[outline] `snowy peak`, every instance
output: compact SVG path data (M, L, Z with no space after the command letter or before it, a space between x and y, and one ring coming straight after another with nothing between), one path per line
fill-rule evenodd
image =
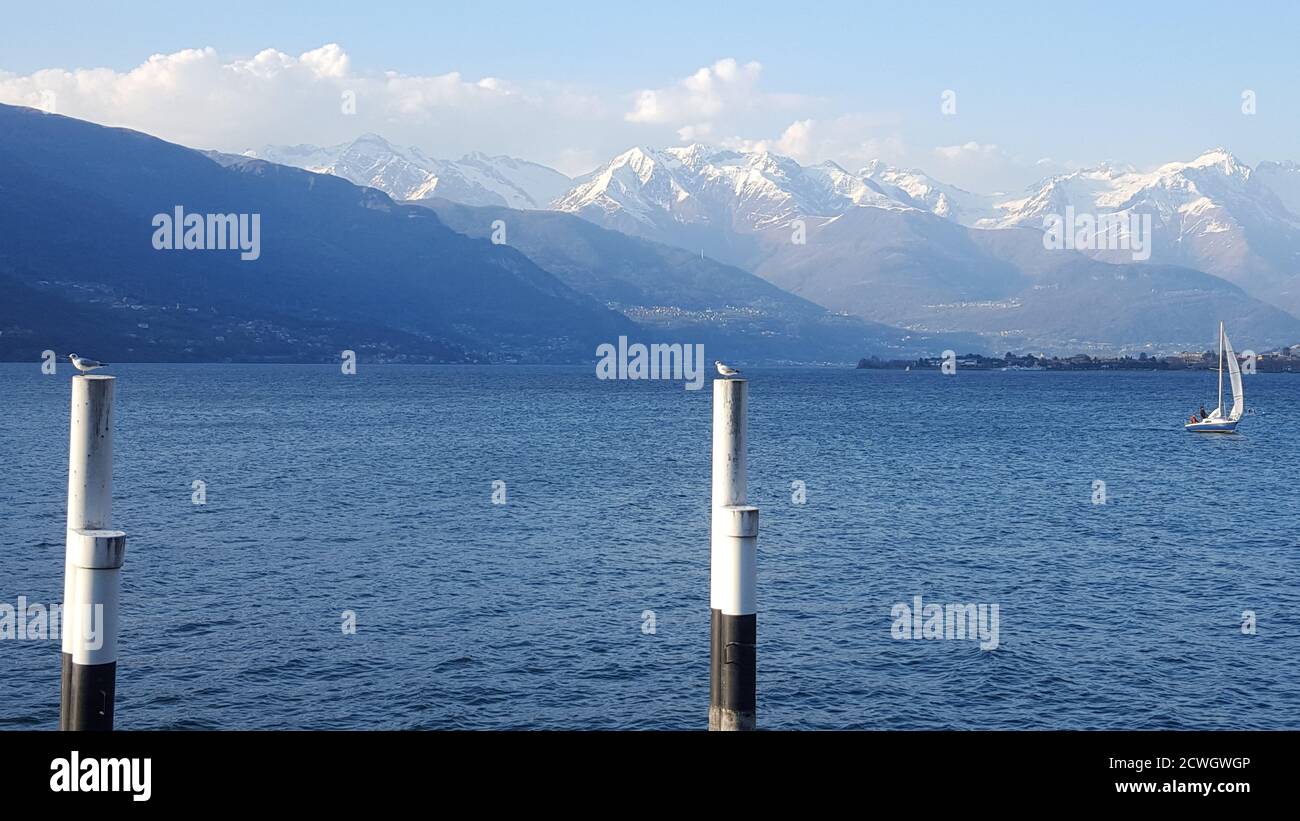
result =
M1043 179L1018 196L974 193L937 180L920 170L904 170L875 159L853 174L831 161L804 167L791 158L765 151L748 152L695 144L663 149L636 147L623 152L554 201L553 207L603 221L638 226L657 225L662 220L727 226L740 231L762 231L803 217L832 218L854 207L923 210L967 226L981 228L1042 227L1045 217L1072 209L1077 213L1102 214L1120 212L1151 215L1159 230L1221 234L1238 222L1261 226L1276 223L1300 230L1300 166L1266 162L1257 173L1224 148L1211 148L1190 161L1170 162L1146 173L1126 164L1108 162Z
M551 200L568 189L572 182L569 177L543 165L502 155L492 156L477 152L466 155L454 163L442 162L440 179L456 178L466 189L463 193L447 190L451 187L445 184L442 189L448 192L434 194L472 205L472 199L490 200L495 197L500 199L502 204L512 208L530 210L546 208Z
M670 224L712 225L745 232L759 232L788 225L794 219L834 217L853 207L912 208L917 206L907 198L894 196L872 181L852 174L831 162L805 167L789 157L767 151L748 152L700 144L660 149L634 147L616 156L610 162L580 180L578 185L552 204L556 209L583 215L611 226L647 233Z
M490 205L526 209L541 209L573 184L568 177L546 166L509 157L472 153L456 161L433 159L416 147L398 148L379 135L367 132L350 142L326 148L311 146L268 146L244 155L345 178L356 184L376 188L399 200L440 197L471 205Z
M662 154L638 147L634 147L617 158L610 164L613 169L627 168L634 177L646 183L655 177L656 173L678 164L670 154Z
M351 149L359 153L369 152L375 154L387 152L392 154L398 150L381 136L370 131L361 135L347 146Z
M639 147L635 147L620 154L603 167L581 179L576 187L556 198L552 205L557 210L631 220L651 224L661 215L672 216L682 202L691 195L679 182L672 169L682 167L680 159L669 154Z
M1124 211L1150 214L1157 224L1164 227L1178 227L1181 214L1193 213L1202 214L1213 208L1222 211L1226 219L1233 220L1249 214L1251 219L1293 221L1286 208L1281 206L1275 195L1254 180L1252 169L1225 149L1217 148L1202 153L1192 161L1167 163L1150 172L1139 172L1130 167L1107 164L1050 178L1037 185L1025 197L998 202L999 218L981 222L980 227L1006 227L1036 224L1041 227L1043 216L1072 207L1077 212L1100 214Z
M1232 153L1221 147L1207 150L1189 163L1171 163L1161 167L1160 172L1174 173L1180 170L1191 168L1197 169L1212 168L1228 176L1249 176L1250 168L1240 162Z
M873 181L898 198L914 203L918 207L965 225L970 225L993 216L993 197L974 193L938 181L919 170L905 170L890 166L879 160L872 160L857 173L863 179Z
M1133 237L1145 232L1150 262L1181 265L1228 279L1255 295L1293 311L1300 307L1300 281L1294 281L1300 266L1300 176L1293 164L1265 163L1256 171L1225 149L1216 147L1189 161L1169 162L1147 173L1110 164L1053 177L1031 188L1023 197L997 202L997 217L975 223L981 228L1044 227L1048 218L1068 219L1072 209L1076 225L1067 226L1076 247L1096 258L1121 263L1137 259L1123 244L1107 242L1101 218L1107 216L1107 225L1127 226Z
M734 152L725 151L706 144L698 143L683 147L675 147L664 149L662 154L689 168L698 169L714 161L724 162L737 156ZM649 150L636 147L633 151L645 154Z

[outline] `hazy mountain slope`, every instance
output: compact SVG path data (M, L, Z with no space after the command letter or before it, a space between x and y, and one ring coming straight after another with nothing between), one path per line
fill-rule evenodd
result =
M240 160L227 168L198 152L134 132L107 128L30 109L0 106L0 233L0 273L37 290L48 289L104 312L129 309L151 317L200 313L225 318L231 323L282 320L277 338L303 325L364 327L399 347L402 339L422 339L420 357L432 350L465 351L445 358L485 355L550 361L588 359L596 344L636 329L632 322L570 289L515 250L470 239L447 228L429 210L394 204L386 195L331 177L254 160ZM156 251L151 245L153 216L181 206L189 213L258 213L261 220L261 257L245 262L233 251ZM201 340L198 350L216 360L228 355L234 344L207 336L210 329L198 323L166 339L142 343L147 349L169 351L167 358L188 358L192 339ZM33 339L71 332L62 314L23 317L21 330ZM329 340L329 347L358 349L347 334Z
M903 212L873 208L859 208L847 212L810 231L807 244L782 243L756 270L775 284L829 308L880 321L888 319L909 325L928 315L927 306L937 303L969 302L1001 299L1019 291L1026 283L1025 277L1013 266L996 259L971 242L966 229L934 215L915 211Z
M1292 215L1300 217L1300 165L1293 161L1288 160L1281 162L1264 161L1258 164L1254 170L1256 181L1268 188L1288 210Z
M400 332L379 323L321 319L302 319L262 310L221 311L180 304L162 305L116 295L111 288L91 283L49 280L29 285L0 273L0 359L20 359L34 362L43 350L54 350L62 358L66 353L91 351L108 361L172 361L339 362L342 349L351 349L364 361L457 362L487 361L487 357L472 350L464 341ZM64 296L71 291L77 298Z
M774 254L757 272L775 283L833 309L928 332L978 332L993 350L1027 349L1058 353L1086 350L1173 350L1196 346L1222 318L1260 350L1300 335L1300 320L1247 295L1235 285L1199 271L1172 266L1108 264L1071 251L1044 249L1040 233L1031 229L972 230L936 217L866 208L850 212L811 232L806 246L790 246Z
M376 188L396 199L405 200L438 197L474 205L499 205L523 209L543 208L573 184L568 177L546 166L510 157L471 153L457 161L434 159L415 148L397 148L376 134L365 134L353 141L327 148L308 145L290 146L267 146L257 150L245 152L247 156L341 177L356 184Z
M896 355L930 354L955 345L983 350L974 335L949 338L915 333L853 317L834 315L822 307L787 292L747 272L677 248L604 229L571 214L543 211L524 212L501 208L472 207L441 200L426 200L419 203L437 211L444 223L471 236L490 237L494 221L504 222L507 242L578 291L587 294L626 314L662 339L700 342L729 356L766 361L853 361L865 354Z

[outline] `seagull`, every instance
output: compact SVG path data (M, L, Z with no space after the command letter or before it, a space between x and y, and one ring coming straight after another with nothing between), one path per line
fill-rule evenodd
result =
M732 368L723 363L719 360L716 359L714 363L719 374L724 377L728 377L740 374L741 372L737 369Z
M69 359L74 367L79 371L84 374L108 365L108 363L80 357L74 353L69 355Z

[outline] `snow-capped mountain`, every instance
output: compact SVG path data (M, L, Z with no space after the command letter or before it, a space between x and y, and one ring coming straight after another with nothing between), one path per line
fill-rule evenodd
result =
M831 162L805 167L790 158L764 151L749 153L697 144L680 148L654 149L638 147L622 153L600 169L576 180L577 186L553 202L554 209L577 214L606 227L692 249L698 249L731 264L752 265L761 254L759 236L789 226L793 220L824 221L858 205L894 209L915 209L917 204L891 194L873 180L854 175Z
M759 231L787 224L790 219L834 216L853 206L864 205L892 208L915 207L910 203L894 198L873 181L851 174L832 162L806 167L789 158L766 151L748 153L696 144L687 147L662 149L634 148L618 156L601 169L578 180L578 185L554 203L556 209L577 213L595 206L599 211L626 208L635 218L654 221L656 211L665 211L682 222L724 211L734 224Z
M938 180L918 169L905 170L875 160L853 174L832 161L810 166L768 151L748 152L699 144L673 148L634 147L575 181L533 162L473 154L454 162L433 159L416 149L398 149L373 134L328 150L309 146L271 148L256 156L342 177L381 189L398 199L444 199L465 204L565 211L619 232L674 245L749 270L808 297L790 278L812 254L847 278L864 253L887 254L896 265L921 277L988 270L985 262L962 251L936 246L940 232L922 221L936 217L969 229L1043 231L1049 219L1069 215L1149 218L1148 255L1137 257L1131 247L1088 247L1088 231L1097 236L1098 226L1069 225L1076 250L1102 262L1125 264L1139 261L1205 272L1237 284L1250 295L1300 316L1300 167L1293 163L1263 163L1254 170L1223 149L1211 150L1188 162L1172 162L1148 172L1112 163L1051 177L1014 196L970 192ZM834 247L801 250L795 237L800 231ZM838 311L857 304L844 295L843 302L821 303ZM857 218L859 209L878 210L883 218ZM868 318L880 320L880 313L849 308ZM1117 223L1122 234L1132 222Z
M1130 236L1129 246L1089 248L1088 240L1075 243L1083 253L1106 262L1147 261L1201 270L1232 281L1258 297L1300 314L1300 168L1294 163L1264 163L1255 171L1221 148L1209 151L1189 162L1172 162L1149 172L1109 164L1048 178L1017 196L973 193L936 180L919 170L902 170L875 160L853 175L831 162L806 167L789 158L765 152L748 153L697 145L682 148L632 149L586 177L552 205L611 228L705 252L753 271L789 243L789 225L798 218L815 228L858 207L931 213L967 227L986 229L1029 228L1042 231L1052 216L1082 215L1150 218L1151 237ZM1149 239L1152 254L1145 258L1133 254L1131 239ZM1079 229L1096 239L1097 227ZM1110 224L1115 231L1129 224L1127 220Z
M1239 284L1250 293L1295 312L1300 311L1300 213L1294 209L1300 199L1300 176L1294 164L1265 163L1261 175L1227 151L1218 147L1188 162L1171 162L1147 173L1111 164L1052 177L1031 190L1027 196L997 203L998 216L968 223L981 228L1031 227L1042 229L1049 218L1066 214L1069 207L1075 214L1114 215L1125 218L1119 225L1137 225L1130 218L1151 218L1151 262L1188 266ZM1076 242L1092 257L1113 262L1133 261L1132 252L1094 241ZM1078 223L1066 227L1086 237L1101 229Z
M918 207L965 225L971 225L996 216L998 195L978 194L941 182L918 170L905 170L890 166L877 159L858 171L858 177L874 181L896 198L913 203Z
M1002 227L1036 222L1040 225L1043 214L1071 205L1080 210L1102 213L1149 207L1167 220L1180 213L1201 213L1206 206L1233 209L1252 208L1294 224L1298 219L1276 199L1276 195L1254 178L1253 170L1223 148L1215 148L1188 162L1170 162L1150 172L1141 172L1130 167L1107 164L1049 178L1035 185L1025 197L1004 200L996 205L1000 215L985 227ZM1204 228L1214 229L1202 220L1198 220Z
M271 146L245 152L246 156L341 177L357 184L376 188L399 200L414 200L438 197L473 205L492 205L523 209L540 209L573 185L569 177L545 166L505 156L490 156L475 152L454 161L431 158L417 148L397 148L378 135L366 134L351 142L327 148L308 145L290 146Z

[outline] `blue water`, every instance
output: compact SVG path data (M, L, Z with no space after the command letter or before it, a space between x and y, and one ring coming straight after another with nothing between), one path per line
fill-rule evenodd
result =
M708 702L708 534L710 393L667 383L598 381L590 368L362 366L354 377L329 366L118 366L114 523L127 532L117 704L118 728L703 728ZM1190 435L1181 424L1196 404L1213 401L1214 376L1202 373L913 373L824 369L754 370L751 376L749 500L760 507L758 722L766 728L1300 728L1300 472L1296 465L1300 376L1246 376L1249 415L1236 436ZM70 375L42 376L36 364L3 364L0 379L0 602L61 600ZM0 727L55 728L58 714L59 642L0 640ZM890 608L919 595L929 602L998 604L999 647L985 652L970 640L894 640ZM206 481L207 505L191 504L192 481ZM492 505L493 480L505 481L507 505ZM792 504L790 484L806 482L807 504ZM1256 611L1257 635L1242 634L1244 610ZM342 633L342 611L356 612L356 635ZM1093 504L1093 480L1106 482L1107 504ZM654 634L642 632L645 610L654 611Z

